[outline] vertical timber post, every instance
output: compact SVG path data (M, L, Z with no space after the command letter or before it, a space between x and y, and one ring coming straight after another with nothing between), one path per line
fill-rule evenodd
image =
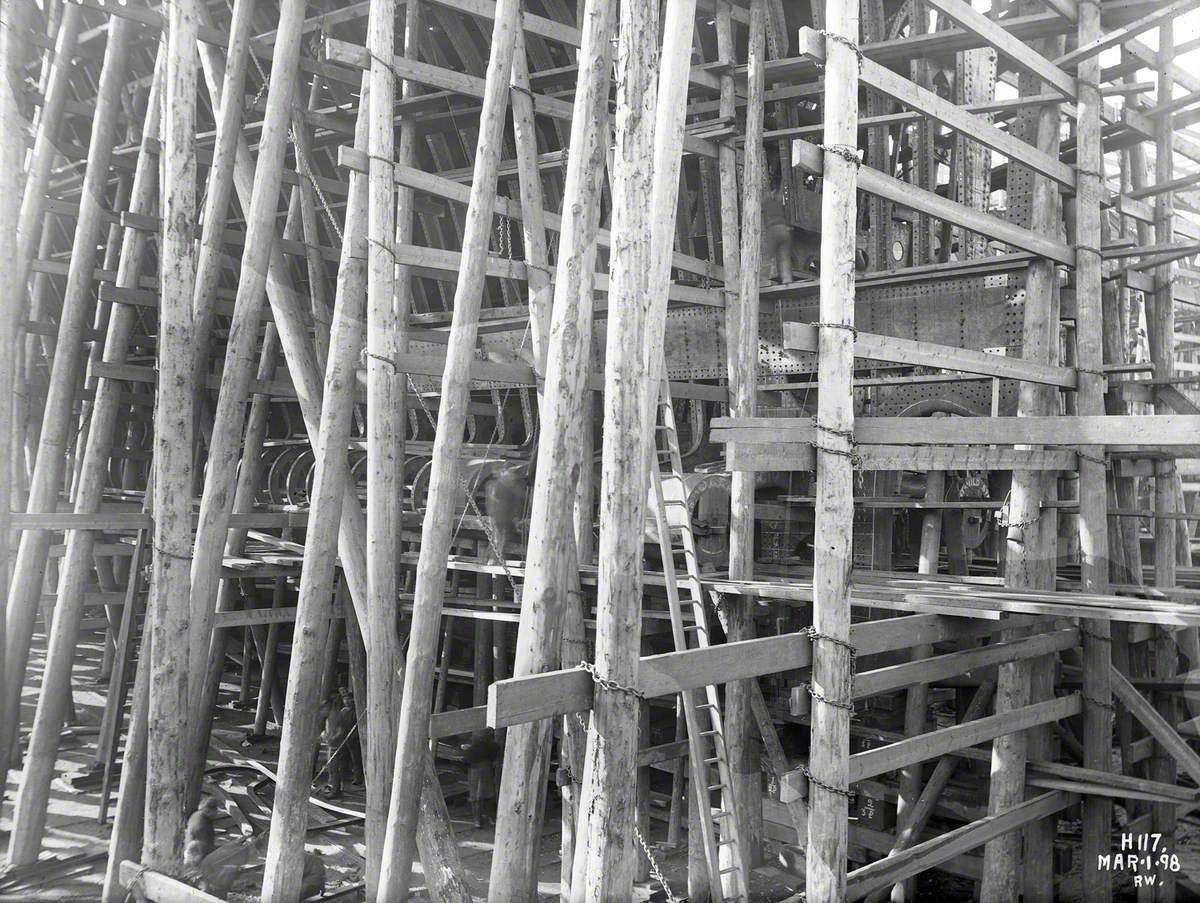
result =
M1077 415L1105 414L1103 365L1105 331L1102 277L1102 200L1104 196L1104 154L1101 131L1100 56L1093 55L1080 63L1077 70L1076 269ZM1083 726L1084 768L1110 772L1113 717L1111 679L1112 644L1110 622L1100 619L1080 621L1083 659ZM1107 473L1102 448L1079 449L1079 524L1083 589L1089 593L1109 592L1109 538ZM1083 797L1082 849L1084 898L1091 903L1108 903L1112 898L1112 873L1097 866L1099 857L1111 851L1112 799L1088 794ZM1086 2L1078 6L1078 47L1101 37L1101 12L1098 6Z
M372 60L369 72L368 168L366 217L367 257L366 292L367 458L366 548L367 578L366 621L363 625L366 644L368 726L374 726L364 746L364 779L368 788L366 829L368 846L367 897L375 897L384 839L394 748L389 740L396 732L399 650L396 625L397 566L394 556L399 532L402 452L399 448L407 415L400 402L405 396L404 378L396 371L395 356L401 345L396 304L395 258L390 245L395 235L394 134L393 114L395 87L391 65L395 52L395 0L371 0L366 43ZM329 449L345 460L345 434L341 450Z
M155 409L152 556L151 592L147 616L150 645L150 677L145 822L142 861L149 867L175 875L182 867L184 824L187 818L186 751L188 745L189 681L202 677L203 670L188 670L190 562L191 558L193 391L195 373L190 355L193 323L192 308L196 277L193 227L196 220L196 142L198 10L196 0L173 0L168 5L167 60L163 95L164 111L161 211L163 227L160 268L161 297L157 353L158 387Z
M853 372L858 149L857 145L859 8L857 0L832 0L826 5L825 92L823 102L824 144L821 248L820 253L820 323L829 324L820 328L817 471L813 590L814 594L813 689L806 885L808 900L828 903L844 901L848 834L848 787L849 729L853 659L849 642L853 504Z
M1174 458L1159 458L1154 462L1154 511L1157 516L1154 522L1154 581L1158 587L1176 586L1177 542L1176 524L1173 519L1177 506L1176 462ZM1155 267L1153 305L1147 316L1153 378L1167 382L1174 376L1175 365L1173 262ZM1168 20L1159 30L1157 102L1162 105L1173 99L1174 29ZM1173 115L1169 112L1157 122L1155 152L1155 184L1163 185L1173 180ZM1168 627L1155 627L1154 632L1154 678L1173 678L1178 670L1178 649L1174 631ZM1173 191L1157 193L1154 208L1154 240L1157 245L1170 244L1174 238L1174 206ZM1175 849L1176 806L1155 803L1152 807L1152 831L1162 835L1163 849ZM1178 776L1176 763L1157 743L1150 765L1150 779L1174 784ZM1162 870L1153 892L1155 903L1175 903L1177 884L1174 872ZM1177 698L1170 694L1160 694L1157 708L1170 724L1176 724L1178 711ZM1166 405L1155 405L1155 413L1167 413Z
M1014 471L1007 520L1005 586L1044 589L1054 587L1056 527L1055 509L1042 506L1053 478L1042 472ZM1048 259L1036 259L1027 268L1022 344L1022 358L1040 363L1053 363L1058 348L1057 265ZM1026 760L1033 731L1021 731L996 738L992 747L992 767L988 811L992 815L1024 801ZM1009 831L986 844L981 892L985 901L1017 900L1022 884L1022 831ZM1032 697L1034 685L1043 686L1045 661L1004 662L998 669L995 705L998 715L1038 700ZM1029 227L1040 234L1059 235L1061 220L1057 186L1044 176L1033 174ZM1039 149L1054 156L1058 154L1060 118L1058 106L1051 103L1031 114L1034 123L1031 136ZM1056 392L1050 388L1023 381L1019 386L1018 413L1025 416L1049 415L1055 412ZM1005 632L1006 639L1015 639L1022 630ZM1035 856L1044 855L1042 850L1029 850Z
M631 898L633 877L631 828L635 820L635 772L639 698L633 690L640 654L644 519L647 494L648 432L644 427L644 409L652 408L657 371L647 371L645 351L662 351L647 347L645 327L650 304L653 212L646 200L653 197L658 4L647 0L622 0L616 63L615 151L612 184L612 252L606 346L595 673L619 689L596 688L585 758L571 889L573 903Z
M725 294L730 413L734 417L753 417L756 411L762 223L761 201L765 176L764 119L764 68L766 57L766 0L751 0L747 58L745 148L740 249L735 245L725 245L733 251L733 270L726 269L726 284L736 278L737 294ZM742 873L748 875L756 855L762 819L751 814L754 809L761 810L761 785L758 746L750 702L752 680L726 684L726 741L735 811L738 824L739 849L731 852L741 857ZM752 580L754 570L755 492L756 474L735 471L730 479L729 570L730 580ZM725 595L727 636L730 641L753 639L755 600L749 596ZM732 234L737 236L736 201L731 206L723 199L729 163L719 155L723 193L722 216L733 215ZM723 143L718 155L733 151Z

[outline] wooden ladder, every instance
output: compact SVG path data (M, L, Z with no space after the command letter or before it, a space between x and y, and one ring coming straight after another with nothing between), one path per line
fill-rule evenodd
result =
M660 547L674 643L677 651L710 646L710 632L688 504L677 431L668 381L661 377L659 385L651 477L651 500ZM689 744L692 793L698 793L701 833L714 901L749 901L748 877L741 854L731 777L717 686L711 685L681 693ZM677 573L681 562L690 606L690 617L685 624ZM728 866L721 868L721 848L727 848ZM714 810L711 793L719 792L720 804ZM711 781L714 765L717 781Z

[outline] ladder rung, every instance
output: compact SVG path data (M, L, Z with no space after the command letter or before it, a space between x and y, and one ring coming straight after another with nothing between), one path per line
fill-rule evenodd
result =
M722 811L715 812L711 814L711 818L715 820L727 817L733 814L728 810L720 810Z
M732 867L719 871L719 875L724 875L739 871L738 866L732 866ZM722 843L732 843L732 841L726 841Z
M727 789L728 786L723 783L719 783L709 786L707 789L710 791L721 789Z

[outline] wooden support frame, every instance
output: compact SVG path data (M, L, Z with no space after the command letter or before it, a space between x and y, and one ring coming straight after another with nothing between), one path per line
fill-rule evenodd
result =
M1018 160L1068 188L1075 188L1076 173L1067 165L951 102L882 66L864 56L859 70L862 83L887 95L913 110L918 111L1013 160ZM805 27L800 30L800 53L821 64L824 59L820 34L813 29Z
M1074 250L1063 243L1022 228L993 215L969 208L929 191L901 181L864 165L859 172L858 183L862 190L902 205L912 207L958 226L1010 244L1019 249L1032 252L1068 266L1074 266ZM824 166L819 148L802 139L792 142L793 158L801 167L815 175L822 175Z

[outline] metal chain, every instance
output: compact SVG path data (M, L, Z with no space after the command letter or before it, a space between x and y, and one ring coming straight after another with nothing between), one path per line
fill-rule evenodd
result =
M801 766L801 772L812 785L820 788L830 793L844 797L848 800L853 799L855 795L853 791L845 788L841 788L827 783L815 777L807 766Z
M823 36L826 40L841 44L849 49L855 54L860 70L863 59L863 52L858 44L846 36L825 29L821 29L817 32Z
M813 426L817 431L831 434L845 440L850 446L849 450L832 448L816 442L812 443L817 450L849 459L853 468L858 471L862 465L862 458L854 450L857 446L852 431L842 430L826 426L820 423L815 415L811 420Z
M651 877L660 884L667 896L669 903L679 903L652 852L648 843L635 822L633 826L634 835L649 863Z
M1040 510L1034 517L1027 520L1014 522L1008 520L1008 509L1011 498L1011 490L1005 497L1000 508L996 513L997 524L1005 529L1022 528L1034 525L1040 520L1041 516Z
M601 676L593 663L583 660L578 664L577 668L589 674L594 683L604 689L622 693L638 699L646 699L645 694L636 688L623 685L612 679Z
M854 146L842 144L828 144L823 143L816 145L822 150L840 157L851 163L857 167L861 167L863 163L862 151L858 148Z

